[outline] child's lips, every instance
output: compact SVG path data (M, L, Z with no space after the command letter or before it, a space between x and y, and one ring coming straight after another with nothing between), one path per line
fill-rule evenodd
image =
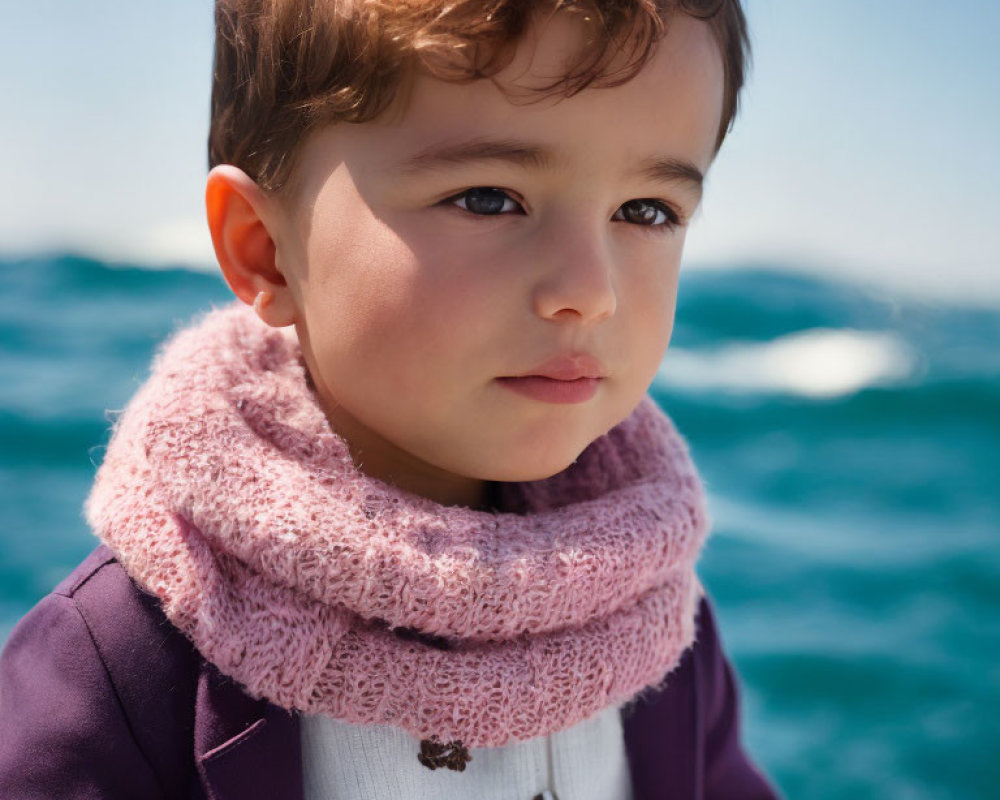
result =
M596 358L585 352L561 354L520 375L497 378L498 383L520 394L543 402L569 404L585 402L593 397L605 375L603 367Z
M602 378L580 378L573 380L561 380L540 376L523 376L497 378L498 383L518 393L543 402L566 404L586 402L594 396Z

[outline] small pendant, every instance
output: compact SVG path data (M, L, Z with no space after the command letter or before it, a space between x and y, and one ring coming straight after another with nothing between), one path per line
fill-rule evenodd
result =
M432 770L442 767L456 771L464 771L466 765L472 758L467 748L458 740L451 741L446 744L440 742L437 736L420 741L420 751L418 755L418 759L422 765Z
M549 790L547 789L542 792L536 795L532 800L557 800L556 796Z

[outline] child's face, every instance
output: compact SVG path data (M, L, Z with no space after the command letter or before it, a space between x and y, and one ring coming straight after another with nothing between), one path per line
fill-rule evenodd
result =
M545 478L569 466L586 446L628 416L649 387L670 339L685 226L663 225L674 214L689 219L700 201L697 174L708 170L721 113L723 89L722 58L706 24L679 15L670 22L670 33L640 74L624 85L526 104L512 104L489 80L460 85L420 76L404 112L359 125L340 125L318 132L305 143L296 172L298 183L274 236L277 262L295 298L297 334L320 400L334 428L347 439L361 470L443 503L477 504L485 480L517 481ZM533 31L499 78L505 85L529 86L561 74L558 66L579 33L572 20L559 14L545 28ZM583 377L572 384L557 379Z

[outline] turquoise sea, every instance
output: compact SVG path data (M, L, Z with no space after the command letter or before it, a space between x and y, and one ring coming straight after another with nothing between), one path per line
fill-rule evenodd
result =
M751 752L789 798L924 800L1000 797L1000 311L896 299L853 286L759 267L684 273L674 339L652 392L687 436L709 489L714 531L700 564L703 580L715 599L726 644L742 679L745 736ZM232 298L220 277L179 269L142 269L69 256L0 262L0 502L6 510L0 529L0 643L19 618L95 546L80 511L107 439L110 411L121 409L144 379L156 344L195 313Z

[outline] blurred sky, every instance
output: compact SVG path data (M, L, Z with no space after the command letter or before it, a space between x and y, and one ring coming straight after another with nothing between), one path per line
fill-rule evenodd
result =
M932 298L960 298L1000 305L1000 4L994 0L880 0L876 3L859 0L745 0L756 55L742 114L710 174L705 204L689 235L687 265L693 267L760 261L866 280ZM3 0L0 34L0 156L6 188L0 197L0 255L71 249L113 260L211 265L212 259L202 208L212 44L212 3L208 0L89 0Z

